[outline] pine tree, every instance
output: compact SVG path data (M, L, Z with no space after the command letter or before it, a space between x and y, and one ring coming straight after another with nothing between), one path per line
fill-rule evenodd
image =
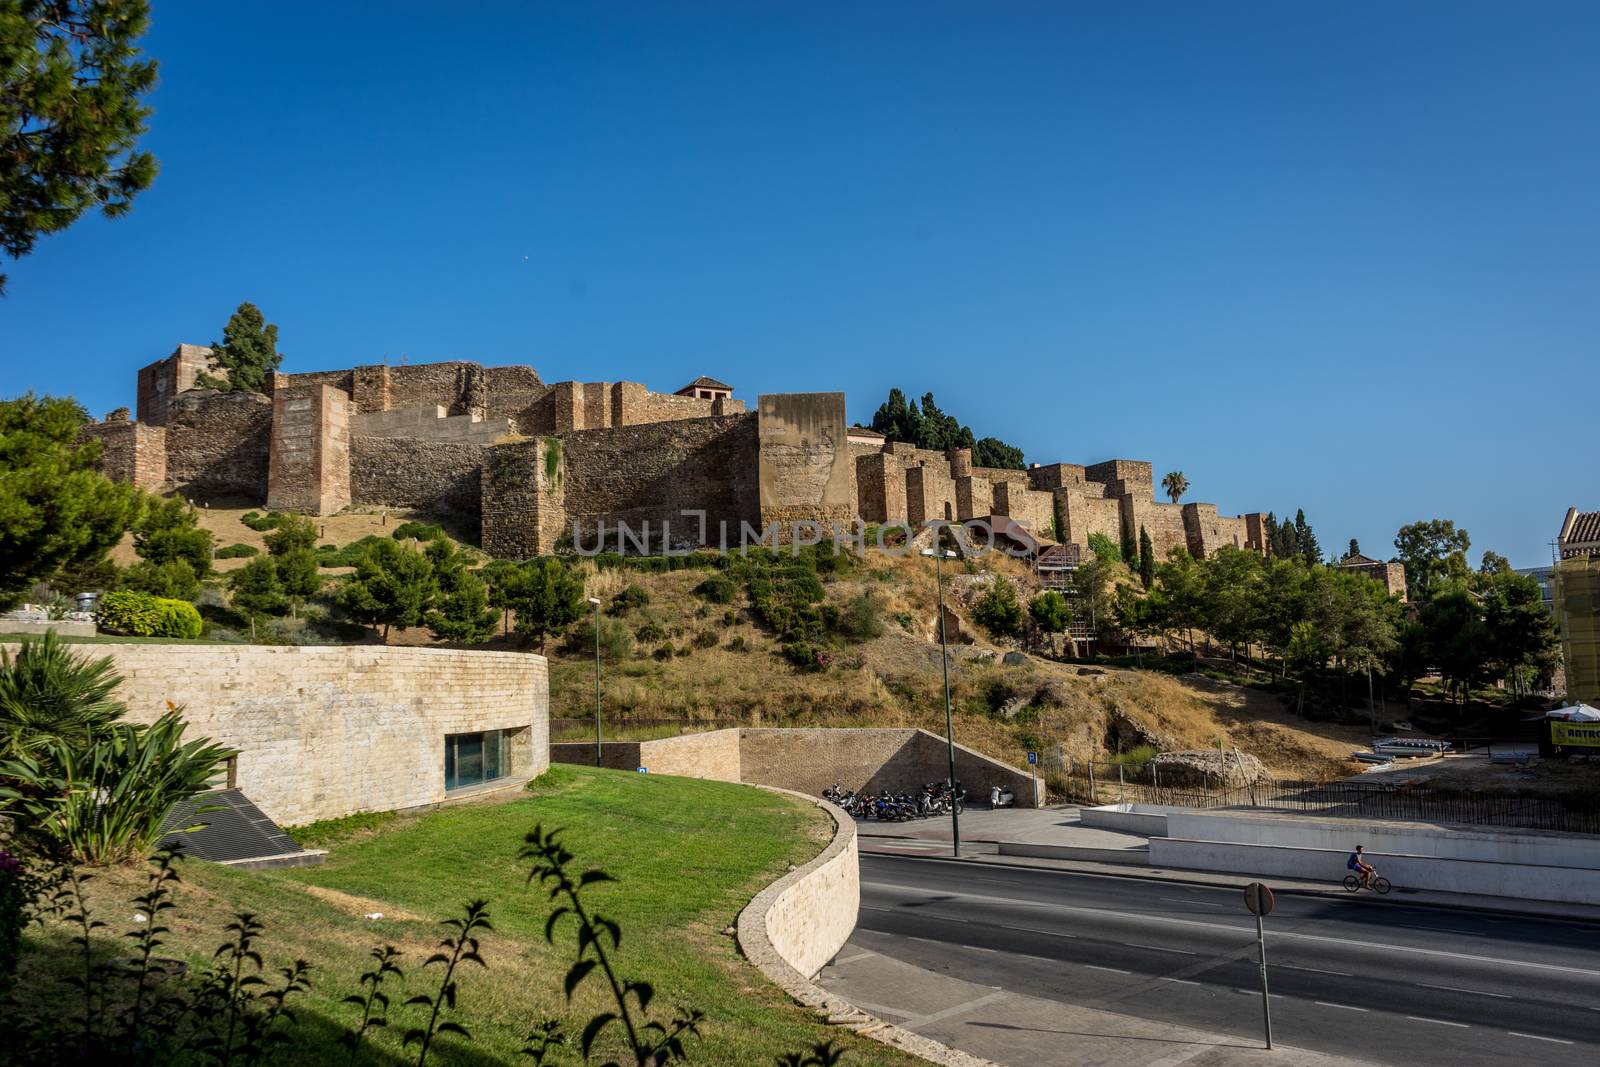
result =
M216 365L228 372L225 379L203 374L197 376L196 384L201 387L230 391L271 392L271 377L281 363L282 357L276 350L278 329L276 325L266 323L262 312L252 303L244 302L239 305L224 328L222 341L213 343L211 358Z
M380 626L386 641L391 625L401 630L422 624L438 593L438 586L432 563L425 554L408 545L402 545L389 538L372 542L358 562L355 574L340 592L338 598L339 605L353 618L365 624Z
M314 551L306 546L291 549L273 558L278 578L284 593L290 598L293 613L297 616L299 608L307 598L317 595L321 590L322 580L318 562Z
M426 551L438 580L439 592L435 607L426 615L426 624L437 638L472 643L481 642L494 635L497 613L490 608L487 587L481 577L468 569L468 560L442 535L429 542Z
M509 609L516 615L515 628L519 634L539 639L541 652L549 635L562 633L584 613L584 587L582 577L571 571L559 559L544 557L495 570L491 602L494 606Z
M1303 509L1297 509L1293 530L1298 553L1308 566L1321 561L1320 546L1310 525L1306 520Z
M1361 555L1360 547L1357 538L1350 538L1347 553L1345 558L1347 559Z
M257 556L251 558L244 567L233 572L229 579L233 605L252 616L282 613L287 602L282 585L278 578L276 565L271 557Z
M1139 538L1138 568L1141 582L1146 591L1153 586L1156 565L1154 556L1153 543L1145 527L1141 524Z
M36 582L49 579L62 569L93 570L139 518L145 506L145 496L132 486L112 482L94 470L101 449L98 444L79 440L77 431L88 420L82 406L68 398L36 397L30 393L16 400L0 401L0 610L9 609Z
M0 173L0 249L16 260L30 253L38 236L65 230L92 207L113 218L128 212L134 197L152 184L158 168L154 156L134 149L151 111L141 100L155 85L156 63L142 57L136 45L149 26L148 4L142 0L30 0L5 5L0 17L0 144L5 145ZM0 273L0 294L7 279Z

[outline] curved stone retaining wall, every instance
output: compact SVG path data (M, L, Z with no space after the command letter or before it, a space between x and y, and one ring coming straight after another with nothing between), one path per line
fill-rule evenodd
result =
M773 789L811 802L824 810L836 824L833 840L818 856L768 886L741 911L736 924L740 949L762 973L800 1003L823 1015L827 1021L945 1067L995 1067L986 1061L885 1022L832 995L810 979L845 945L854 927L859 907L859 862L855 822L834 804L787 789Z

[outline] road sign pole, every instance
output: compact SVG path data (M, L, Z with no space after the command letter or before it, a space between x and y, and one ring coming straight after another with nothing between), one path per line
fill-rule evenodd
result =
M1271 1019L1264 932L1264 921L1262 915L1258 913L1256 917L1258 937L1258 946L1265 1039L1265 1047L1270 1051L1273 1047Z

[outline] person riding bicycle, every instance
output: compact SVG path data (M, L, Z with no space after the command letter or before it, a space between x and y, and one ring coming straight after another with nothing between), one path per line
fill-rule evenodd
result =
M1376 873L1375 868L1365 862L1364 845L1357 845L1347 861L1347 869L1358 873L1360 877L1362 888L1371 888L1371 879Z

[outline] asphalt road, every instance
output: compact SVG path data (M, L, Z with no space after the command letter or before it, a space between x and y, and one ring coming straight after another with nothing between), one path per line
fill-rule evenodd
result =
M1261 1037L1261 1004L1254 921L1237 890L1046 870L961 864L922 858L861 855L862 908L851 944L922 968L1020 993L1257 1040ZM1600 1063L1600 925L1408 907L1392 896L1328 899L1280 894L1266 926L1274 1037L1282 1044L1387 1064L1586 1064ZM893 1007L894 989L873 989L870 1000Z

